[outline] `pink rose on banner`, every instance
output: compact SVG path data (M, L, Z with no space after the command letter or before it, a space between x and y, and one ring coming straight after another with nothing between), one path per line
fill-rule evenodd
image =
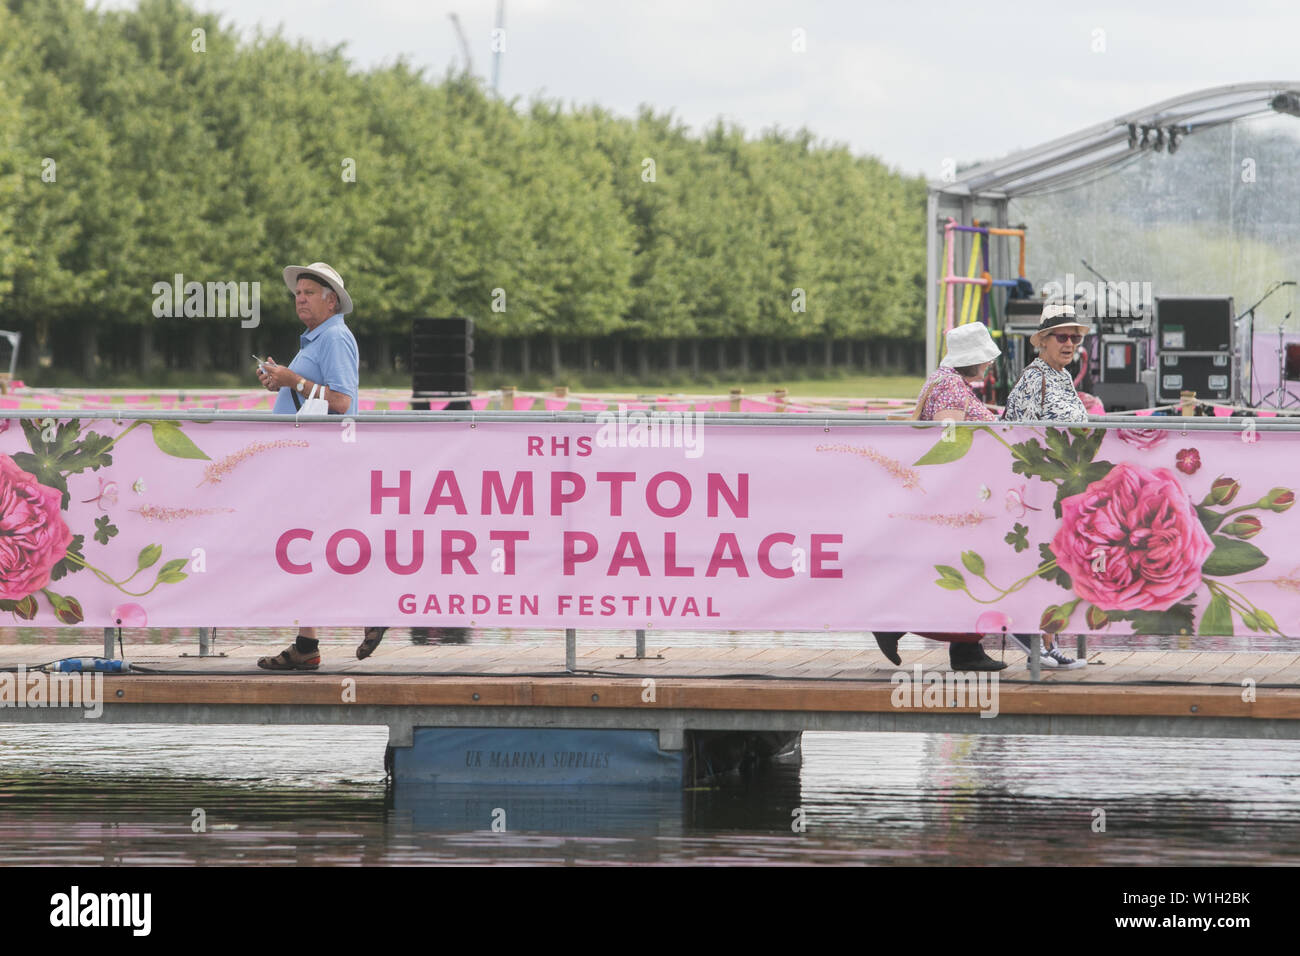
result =
M1104 478L1090 484L1084 492L1062 499L1062 524L1051 545L1059 567L1069 573L1076 593L1102 610L1166 610L1200 586L1202 566L1215 548L1197 515L1191 501L1174 474L1165 468L1151 470L1127 463L1114 467Z
M1150 428L1124 428L1117 431L1119 439L1133 446L1143 450L1153 448L1164 442L1168 436L1164 429Z
M40 484L33 475L19 468L8 455L0 454L0 600L20 600L49 584L51 570L66 554L73 537L61 514L61 492Z

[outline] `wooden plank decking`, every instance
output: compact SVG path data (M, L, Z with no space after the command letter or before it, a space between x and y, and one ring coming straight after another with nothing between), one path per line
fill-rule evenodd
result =
M417 646L392 640L363 662L353 658L353 644L323 644L323 669L309 673L271 673L256 669L256 658L275 653L282 645L223 645L224 657L195 658L192 645L139 645L127 648L127 659L156 673L105 676L105 703L168 705L338 705L346 677L355 680L355 703L377 707L475 707L874 713L900 712L891 678L900 671L912 678L919 663L925 674L948 671L946 648L903 651L904 667L892 667L874 648L688 647L650 645L647 660L618 656L631 648L578 645L578 673L565 674L563 642ZM1032 683L1019 653L999 676L999 710L1001 714L1184 717L1189 716L1300 720L1300 652L1246 653L1103 650L1091 652L1089 668L1062 672L1045 670L1042 682ZM63 658L102 655L102 645L21 645L0 646L0 668ZM654 701L645 701L645 677L654 678ZM1255 700L1242 700L1246 681L1253 681ZM949 708L948 713L974 712L975 707Z

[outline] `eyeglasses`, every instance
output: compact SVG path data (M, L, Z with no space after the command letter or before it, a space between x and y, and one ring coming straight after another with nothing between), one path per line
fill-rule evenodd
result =
M1084 335L1076 333L1049 333L1049 337L1053 338L1059 343L1063 344L1067 343L1078 344L1083 340Z

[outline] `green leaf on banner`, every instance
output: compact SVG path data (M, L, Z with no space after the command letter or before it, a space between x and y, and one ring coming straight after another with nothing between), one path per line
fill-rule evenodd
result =
M1214 595L1202 616L1197 632L1200 636L1232 636L1234 632L1231 607L1225 595Z
M1269 559L1259 548L1247 542L1220 535L1211 535L1211 541L1216 547L1202 567L1202 574L1212 576L1229 576L1248 572L1263 566Z
M187 559L174 559L164 564L158 573L157 580L160 583L175 583L185 579L189 576L181 570L187 565Z
M1132 623L1135 635L1186 635L1194 633L1194 607L1189 604L1179 604L1163 612L1141 611L1107 611L1108 616L1113 620L1127 620Z
M985 569L985 563L981 556L972 550L962 552L961 557L962 562L966 569L977 576L983 576Z
M1226 514L1219 513L1212 511L1209 507L1201 505L1197 505L1196 510L1198 517L1207 533L1212 534L1217 530L1226 518Z
M110 516L104 515L95 519L95 524L96 530L94 535L94 539L101 544L108 545L110 539L118 534L118 529L111 522Z
M1037 576L1047 581L1056 583L1068 590L1073 590L1072 579L1069 573L1058 567L1045 571L1040 571ZM1055 556L1049 544L1043 543L1039 545L1040 559L1040 565L1055 561Z
M58 581L67 574L82 570L82 565L69 559L69 557L82 558L85 535L75 535L68 546L65 557L55 564L51 570L51 581Z
M960 459L969 451L973 443L974 429L970 428L953 427L951 431L951 440L941 439L933 448L914 464L918 466L949 463Z
M112 456L106 452L113 440L92 431L81 437L79 420L56 423L51 442L45 440L46 430L41 424L46 419L23 419L22 426L32 452L17 452L11 457L17 466L30 473L43 485L58 490L62 493L61 507L66 510L70 503L66 480L67 475L112 465Z
M936 571L940 573L940 579L934 583L942 588L953 590L965 590L966 588L964 577L959 571L950 566L944 566L935 566Z
M1012 531L1007 533L1004 537L1004 541L1013 547L1016 553L1020 553L1028 548L1027 535L1028 527L1019 523L1015 523Z
M154 442L161 451L173 457L187 459L210 460L181 429L179 423L168 420L148 421L152 430Z
M142 549L138 555L137 570L143 570L150 567L158 561L162 553L162 547L157 544L151 544Z

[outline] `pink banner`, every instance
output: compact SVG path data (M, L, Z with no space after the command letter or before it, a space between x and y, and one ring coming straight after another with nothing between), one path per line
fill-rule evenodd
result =
M17 623L155 626L430 625L813 630L1038 631L1211 635L1300 631L1300 524L1287 476L1300 448L1300 430L1256 431L1252 419L1188 433L1173 427L1072 429L907 423L759 426L677 421L677 431L648 416L618 423L371 422L279 423L0 419L0 609Z

